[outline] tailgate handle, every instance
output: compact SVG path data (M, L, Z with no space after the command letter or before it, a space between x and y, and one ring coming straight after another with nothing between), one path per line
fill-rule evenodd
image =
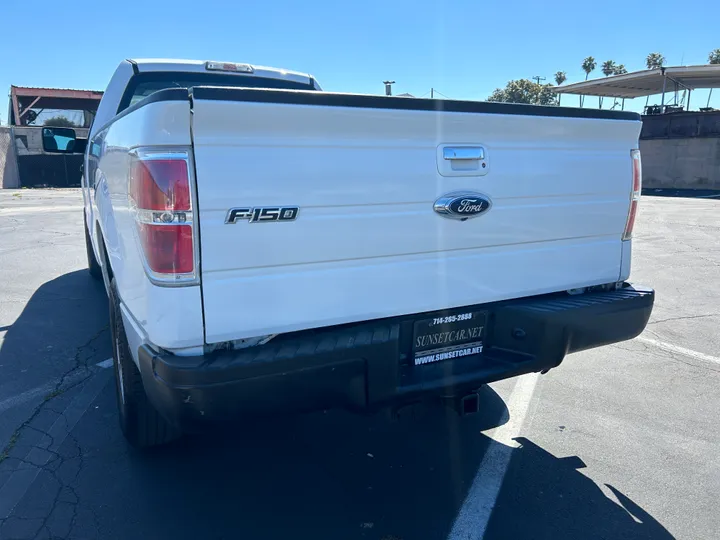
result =
M484 153L484 148L480 147L445 147L443 150L443 156L445 160L482 160L485 158Z

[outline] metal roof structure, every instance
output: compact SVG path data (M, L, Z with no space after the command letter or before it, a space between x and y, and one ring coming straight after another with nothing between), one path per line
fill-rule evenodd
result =
M693 90L703 88L720 88L720 65L703 65L699 66L680 66L638 71L621 75L617 75L550 88L557 93L623 98L631 98L649 96L682 89Z
M49 109L82 110L94 113L97 109L103 94L101 91L65 89L23 87L11 86L10 93L10 109L8 117L10 125L27 125L28 112L32 109L45 108Z
M80 99L99 99L103 96L103 91L85 90L58 88L34 87L28 87L12 86L11 89L17 96L33 96L56 97Z

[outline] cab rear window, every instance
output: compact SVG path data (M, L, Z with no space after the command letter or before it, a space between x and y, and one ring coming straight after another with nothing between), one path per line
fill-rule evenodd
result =
M258 77L251 74L244 74L234 73L230 74L220 73L157 72L159 73L141 73L133 76L128 85L119 106L117 113L121 112L154 93L158 91L170 88L188 88L196 86L213 86L306 90L317 90L312 84L288 80L262 77Z

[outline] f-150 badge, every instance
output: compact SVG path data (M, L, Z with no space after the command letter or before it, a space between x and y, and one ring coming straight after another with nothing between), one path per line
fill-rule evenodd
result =
M433 208L435 212L446 218L460 220L464 221L470 218L476 217L488 211L491 206L491 200L482 194L471 192L454 192L443 196L435 201Z
M228 211L225 222L227 224L235 224L239 220L248 220L249 223L268 222L277 222L292 221L296 219L299 211L299 207L256 207L252 208L246 207L240 208L232 208Z

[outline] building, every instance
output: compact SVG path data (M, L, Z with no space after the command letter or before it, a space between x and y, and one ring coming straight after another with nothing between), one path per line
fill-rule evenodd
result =
M78 139L86 138L103 94L97 91L68 89L38 88L11 86L8 111L8 126L0 129L0 188L51 186L63 187L79 185L82 154L61 154L44 151L42 141L42 129L46 126L68 127L74 130Z

